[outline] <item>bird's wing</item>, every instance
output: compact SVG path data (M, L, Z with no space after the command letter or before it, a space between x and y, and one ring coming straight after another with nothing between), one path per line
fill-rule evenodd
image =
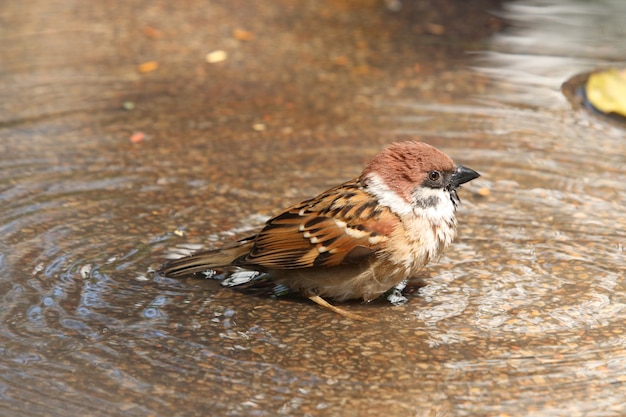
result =
M382 206L363 190L356 179L329 190L314 199L304 201L289 208L269 220L264 228L255 238L250 253L234 261L236 265L274 269L292 269L319 266L333 266L360 262L371 256L381 248L399 221L398 217L386 207Z

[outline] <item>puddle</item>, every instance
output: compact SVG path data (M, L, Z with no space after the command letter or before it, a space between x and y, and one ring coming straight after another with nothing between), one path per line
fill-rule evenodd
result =
M25 12L8 6L1 12L8 24L0 32L5 44L0 106L0 233L0 396L3 416L343 415L454 416L496 415L619 416L626 409L625 260L626 148L623 130L571 105L560 88L569 78L623 60L625 7L619 2L479 2L469 6L443 2L429 7L411 3L394 12L383 3L346 1L301 5L278 1L263 7L217 2L182 9L138 1L114 8L36 3ZM460 191L459 237L442 258L426 267L410 286L407 305L346 303L350 311L380 317L377 324L351 322L298 297L264 298L224 289L215 280L154 278L151 273L175 245L220 246L243 236L277 210L357 175L367 160L396 137L417 137L443 149L457 161L483 174ZM218 49L229 52L224 62L207 64L205 55ZM157 60L154 72L138 73L138 64ZM135 144L130 139L138 131L146 138Z

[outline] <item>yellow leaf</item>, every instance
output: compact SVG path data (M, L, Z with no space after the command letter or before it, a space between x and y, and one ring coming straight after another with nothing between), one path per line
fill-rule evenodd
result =
M619 71L615 69L611 69L606 71L592 74L588 78L585 89L588 101L597 109L605 113L616 113L626 117L626 70Z

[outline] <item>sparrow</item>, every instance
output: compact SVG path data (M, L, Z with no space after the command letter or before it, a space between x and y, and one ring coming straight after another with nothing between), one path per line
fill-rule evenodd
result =
M170 262L159 271L160 275L175 278L203 272L225 274L266 274L274 281L302 294L318 304L350 318L363 318L329 303L325 298L342 301L358 298L368 303L414 276L431 260L437 258L455 237L457 221L455 214L459 200L457 189L463 184L480 176L476 171L454 163L450 157L434 147L419 141L394 142L372 159L358 177L285 209L269 219L259 232L225 248L200 252Z

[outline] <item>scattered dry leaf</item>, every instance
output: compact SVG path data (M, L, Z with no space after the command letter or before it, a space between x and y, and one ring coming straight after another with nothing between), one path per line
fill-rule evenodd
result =
M336 65L341 66L345 66L349 64L349 61L347 57L345 56L338 56L333 59L333 63Z
M478 195L483 196L481 197L486 197L490 195L490 189L486 187L482 187L477 190Z
M611 69L606 71L591 74L586 84L585 89L588 101L597 109L605 113L616 113L626 117L626 70L619 71L615 69Z
M370 73L371 68L366 64L362 64L352 68L352 73L355 75L366 75Z
M162 34L159 30L151 26L148 25L143 28L143 32L146 37L153 39L159 38L163 35Z
M146 139L146 134L143 132L136 132L132 134L129 139L131 143L137 143L141 142Z
M432 23L427 23L426 26L426 31L431 34L434 35L443 35L445 32L445 28L443 25Z
M146 73L154 71L158 68L158 62L154 61L147 61L137 66L137 70L142 73Z
M206 60L207 62L212 64L217 63L224 61L228 58L228 55L226 51L221 50L217 50L211 52L206 55Z
M254 34L252 32L241 29L235 29L233 32L233 37L238 40L241 41L249 41L253 39L254 38Z

